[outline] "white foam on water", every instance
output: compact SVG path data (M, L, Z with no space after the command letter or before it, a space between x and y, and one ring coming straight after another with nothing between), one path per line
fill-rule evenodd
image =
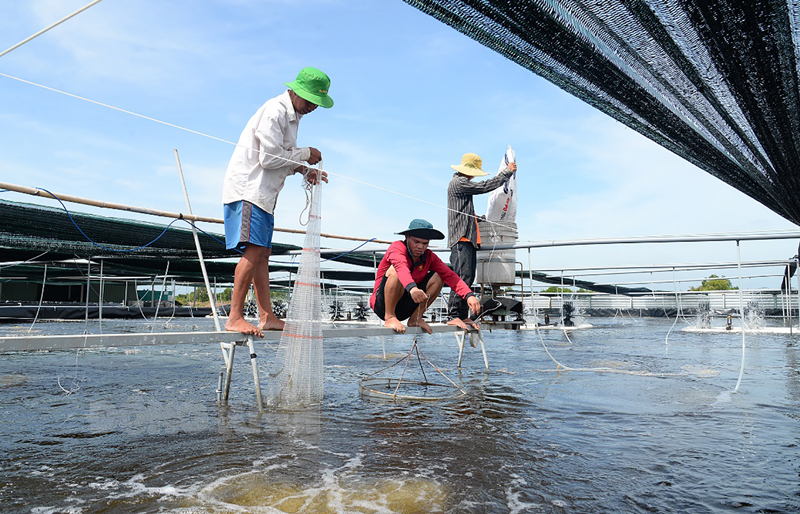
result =
M717 397L715 401L715 404L726 403L730 403L731 401L731 395L730 391L725 390L720 393Z
M86 512L83 508L72 506L74 507L52 507L48 506L46 507L36 507L32 508L30 512L34 514L81 514Z
M20 385L24 383L28 380L27 376L23 374L5 374L0 376L0 387L7 387L11 386Z
M515 474L510 475L512 479L505 491L506 503L510 514L515 514L523 512L527 512L541 509L541 505L536 503L522 501L520 497L527 488L527 483L523 478Z
M388 353L384 354L366 354L361 357L365 359L388 360L394 360L402 358L407 356L409 354L401 353Z
M284 512L386 512L428 512L445 510L449 496L447 488L430 478L402 474L398 477L382 478L371 478L363 473L363 455L359 454L350 458L338 467L332 467L322 470L315 485L309 484L309 478L302 473L293 474L290 465L281 470L276 467L254 470L219 479L203 487L194 499L202 506L214 507L233 512L271 511Z
M721 371L710 368L702 366L686 364L680 367L687 373L695 376L699 378L711 378L719 376L720 372Z

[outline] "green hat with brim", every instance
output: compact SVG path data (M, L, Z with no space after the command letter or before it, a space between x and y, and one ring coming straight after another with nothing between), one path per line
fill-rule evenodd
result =
M312 67L306 67L301 70L297 76L296 80L285 84L300 97L306 100L324 108L329 108L333 106L334 102L328 94L330 83L329 77L321 71Z
M399 235L411 236L427 240L440 240L445 238L443 233L433 228L433 225L429 222L423 219L415 219L410 222L408 229L397 233Z

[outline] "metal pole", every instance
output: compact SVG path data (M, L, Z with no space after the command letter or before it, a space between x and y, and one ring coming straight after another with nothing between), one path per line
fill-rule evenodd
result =
M534 306L533 291L532 265L531 264L531 250L529 247L528 250L529 276L529 286L531 302L531 312L534 313L534 319L538 322L537 316L536 314L536 310ZM524 306L524 301L523 304Z
M103 273L104 271L104 259L100 259L100 267L99 290L98 312L99 322L99 326L102 334L102 324L104 289Z
M796 273L797 280L798 284L798 324L800 327L800 273ZM790 322L790 333L791 331L791 327L792 325L790 320Z
M88 324L89 307L90 293L90 285L91 263L91 256L88 261L87 278L86 304L86 320Z

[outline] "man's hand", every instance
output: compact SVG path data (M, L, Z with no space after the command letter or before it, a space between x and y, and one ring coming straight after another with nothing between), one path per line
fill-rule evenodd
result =
M511 162L507 167L510 171L514 172L517 171L517 166L515 162Z
M310 148L310 156L307 160L308 164L314 165L318 163L322 160L321 153L318 149L311 147Z
M481 309L481 305L478 299L474 296L470 296L467 300L467 303L470 310L476 315L480 314Z
M428 295L420 289L415 287L410 290L410 295L414 302L419 304L428 299Z
M307 172L305 176L307 180L310 184L315 185L319 184L320 180L320 175L323 182L328 183L327 173L325 171L313 168L306 168Z

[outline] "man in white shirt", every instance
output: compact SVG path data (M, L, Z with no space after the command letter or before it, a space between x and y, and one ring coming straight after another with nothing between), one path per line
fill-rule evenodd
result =
M227 248L242 250L242 256L235 269L234 285L226 330L264 337L262 330L283 330L284 322L276 317L271 306L268 268L274 225L274 211L278 196L288 175L303 173L309 182L328 181L325 171L318 176L318 170L307 168L302 162L314 165L321 161L321 151L312 147L297 147L297 132L300 119L320 106L330 108L334 102L328 94L330 80L326 74L314 68L307 67L300 71L295 81L285 84L290 88L282 94L267 101L250 119L241 135L228 166L223 185L224 216ZM243 313L244 302L251 284L254 284L260 317L258 327L245 320Z

